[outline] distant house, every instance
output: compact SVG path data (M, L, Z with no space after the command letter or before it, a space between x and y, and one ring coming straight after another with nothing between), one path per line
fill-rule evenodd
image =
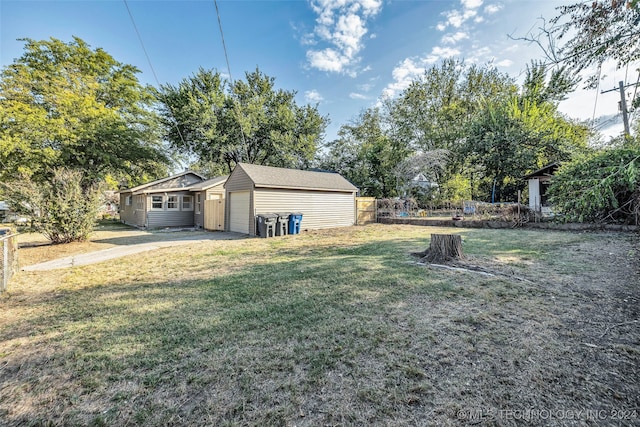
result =
M224 176L207 180L198 173L191 171L185 171L178 174L135 187L120 191L120 220L127 224L147 228L182 227L192 227L207 228L205 222L205 199L223 199L224 190L222 186L228 177Z
M523 177L528 180L529 208L543 215L552 215L552 209L547 197L547 190L551 181L552 176L559 167L559 163L552 163L544 167Z
M10 205L5 201L0 201L0 223L4 222L7 223L11 223L26 224L29 220L28 218L21 215L17 214L11 210Z
M225 230L256 235L256 215L264 213L273 213L286 212L303 214L302 229L320 229L354 225L356 221L356 195L358 189L338 173L297 170L240 163L235 168L224 185L226 194Z
M411 181L411 185L414 187L419 187L428 190L439 187L437 183L432 181L426 177L423 173L420 173L414 177Z
M9 213L9 208L8 204L4 201L0 201L0 222L5 222L6 220L6 218Z

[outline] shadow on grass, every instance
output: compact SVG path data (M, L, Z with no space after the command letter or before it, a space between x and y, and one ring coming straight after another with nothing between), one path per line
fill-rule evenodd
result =
M2 381L5 385L3 392L21 390L23 404L51 399L50 392L64 395L67 389L76 397L72 400L54 398L55 404L42 407L37 405L12 419L10 408L18 397L8 397L0 408L15 425L37 415L46 420L84 424L97 418L109 423L137 422L162 426L187 409L178 407L181 401L213 389L233 403L220 402L217 421L237 419L239 409L233 405L260 398L274 405L273 399L293 399L293 394L317 392L335 367L352 365L359 358L374 356L394 335L395 324L388 319L395 307L408 298L423 295L435 298L457 298L466 292L444 277L427 277L424 268L408 264L407 247L420 241L374 243L341 248L323 247L309 254L289 249L280 251L267 261L253 265L249 262L242 270L201 280L181 281L178 275L162 282L132 283L113 283L106 277L92 287L81 289L60 289L53 294L43 294L31 301L31 316L2 333L4 342L30 340L30 346L10 349L3 356ZM285 416L291 416L297 408L284 405ZM47 387L43 389L40 379L44 376L50 379ZM251 383L258 383L267 389L256 390ZM204 415L194 415L197 422L205 420ZM190 408L194 414L204 409ZM194 400L202 404L203 396Z
M487 302L512 305L515 297L535 299L535 295L522 296L518 287L487 278L455 276L414 265L409 253L428 247L429 239L421 236L361 244L319 244L297 248L274 240L266 255L247 248L242 269L220 274L213 266L239 254L214 256L201 267L212 274L206 278L182 280L179 272L166 269L167 280L119 284L106 275L83 289L59 289L53 294L41 294L31 299L30 316L2 332L3 340L29 344L8 347L2 357L1 394L6 397L0 405L0 415L16 425L33 419L65 424L96 425L145 424L244 425L323 424L381 424L424 419L434 408L433 397L436 380L423 372L430 366L440 375L450 373L454 353L469 352L474 361L477 330L493 317L485 312ZM461 230L469 252L493 256L513 249L536 254L539 248L530 236L486 230ZM458 300L462 306L481 305L444 330L420 323L429 312L406 312L402 309L416 300L428 302L419 307L436 311L439 306ZM462 350L439 344L461 329L464 342L455 342ZM506 331L487 338L509 343ZM22 412L12 412L19 401Z

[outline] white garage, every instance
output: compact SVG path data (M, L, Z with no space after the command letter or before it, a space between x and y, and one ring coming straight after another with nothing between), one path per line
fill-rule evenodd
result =
M267 213L289 212L302 213L301 230L307 230L348 226L354 225L356 221L356 210L355 199L358 189L339 174L328 172L305 171L240 163L236 167L225 184L228 203L225 218L227 218L225 229L252 235L256 235L255 219L256 215Z
M234 213L234 215L230 217L229 224L229 230L240 233L249 234L250 229L249 224L250 219L249 210L249 191L236 191L234 192L229 192L227 200L229 201L230 211Z

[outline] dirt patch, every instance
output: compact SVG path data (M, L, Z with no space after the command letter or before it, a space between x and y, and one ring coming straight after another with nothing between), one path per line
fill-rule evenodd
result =
M474 275L478 271L491 273L504 283L504 290L486 298L473 298L464 304L454 301L413 300L409 307L420 324L421 335L430 337L438 346L437 359L425 362L424 376L438 379L440 403L434 407L435 424L450 424L454 415L462 423L493 425L545 424L556 425L640 425L640 271L638 261L639 247L635 235L613 233L553 251L543 261L515 267L495 258L467 256L461 261L449 263L455 267L471 269L446 271L450 275Z

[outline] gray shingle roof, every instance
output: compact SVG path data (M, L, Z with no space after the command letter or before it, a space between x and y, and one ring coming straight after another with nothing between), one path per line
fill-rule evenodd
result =
M225 176L220 176L213 178L194 184L188 188L194 191L203 190L207 189L225 182L227 180L228 176L229 175L223 175Z
M247 174L257 187L281 188L302 189L328 190L354 192L359 190L356 187L339 174L331 172L316 172L257 165L251 164L241 163L236 166L241 168Z
M138 192L146 188L163 183L164 182L190 174L200 178L202 180L204 180L204 177L198 173L190 170L186 170L177 174L156 180L134 187L126 189L119 190L120 193L129 192Z

